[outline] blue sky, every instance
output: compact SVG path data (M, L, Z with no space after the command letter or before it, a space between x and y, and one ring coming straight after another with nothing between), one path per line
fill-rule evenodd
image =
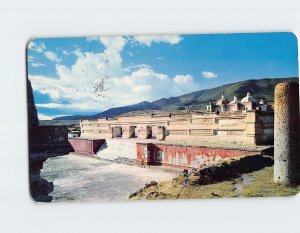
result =
M28 76L33 86L34 96L40 119L50 119L56 116L82 114L94 114L113 107L137 103L144 100L151 101L164 97L176 96L199 90L210 88L247 79L276 78L298 76L298 57L297 38L291 33L259 33L255 34L222 34L200 35L165 35L133 36L62 38L34 39L28 45Z

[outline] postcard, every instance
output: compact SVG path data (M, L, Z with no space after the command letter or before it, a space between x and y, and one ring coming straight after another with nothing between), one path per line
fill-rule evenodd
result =
M30 40L27 46L27 86L29 153L29 185L32 198L38 202L76 202L195 199L284 196L294 195L300 192L299 97L298 48L296 35L289 32L268 33L157 35L97 36L59 38L35 38Z

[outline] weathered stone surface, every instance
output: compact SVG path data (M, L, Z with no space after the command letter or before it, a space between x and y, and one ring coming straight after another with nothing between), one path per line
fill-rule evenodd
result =
M33 94L32 89L31 83L27 78L27 98L28 116L28 125L29 127L34 126L38 126L39 124L39 122L36 108L34 102Z
M150 183L146 183L144 187L145 188L147 188L151 186L157 186L158 183L155 181L151 181Z
M185 111L169 114L164 113L158 114L146 114L130 116L121 116L110 119L105 118L80 120L81 136L86 137L109 139L114 138L121 138L125 139L136 138L142 140L154 139L158 141L199 141L241 144L253 145L270 144L273 142L274 131L273 122L273 111L248 110L244 110L229 112L223 112L219 114L208 112L198 111L194 111Z
M274 181L278 183L282 183L288 185L299 183L300 177L300 157L299 152L300 148L299 143L300 143L299 132L299 87L298 83L294 82L279 83L275 88L275 102L274 111L275 117L274 121L275 125L274 135L275 133L274 142L274 157L275 161L274 168Z
M183 176L186 177L188 176L188 171L189 170L185 169L183 171Z
M105 140L103 139L97 139L83 138L77 137L79 138L69 138L68 140L71 145L73 149L76 153L82 153L86 154L91 155L95 154L99 149L101 146L101 145L105 143Z
M157 165L161 165L167 167L173 167L185 169L206 167L206 166L220 163L227 160L240 158L246 156L262 153L262 150L266 147L248 148L242 148L226 147L222 148L222 146L214 145L214 147L210 146L198 146L166 144L159 143L137 142L137 164Z
M43 163L50 157L56 156L67 153L72 150L72 149L68 141L68 132L67 127L61 126L39 126L39 122L36 108L34 102L33 93L30 81L27 78L27 90L28 124L28 131L29 153L29 169L30 175L29 179L30 187L30 191L32 198L36 201L43 202L47 202L52 201L52 197L47 194L53 192L53 183L41 178L40 175L40 171L43 167Z
M54 187L52 182L48 182L47 180L43 179L39 176L35 175L31 175L30 177L31 181L31 186L30 184L31 191L32 193L40 195L47 195L52 192L53 192Z
M66 126L36 126L32 127L29 127L29 149L30 153L38 153L42 152L47 153L62 153L64 154L73 151L71 145L68 140L68 127Z
M156 198L159 196L163 198L161 199L164 199L168 197L169 195L169 194L161 192L153 191L155 192L151 192L145 196L145 199L149 199Z

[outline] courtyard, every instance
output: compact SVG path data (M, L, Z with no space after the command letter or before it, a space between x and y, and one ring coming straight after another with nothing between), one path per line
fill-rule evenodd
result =
M175 178L178 173L164 170L157 168L144 168L122 164L112 163L107 161L103 161L96 158L74 154L69 154L67 155L49 158L44 164L43 168L41 171L41 177L54 184L54 191L50 194L53 198L53 202L64 201L89 201L93 202L102 201L117 201L128 200L129 195L144 187L145 184L153 181L160 182L169 180Z

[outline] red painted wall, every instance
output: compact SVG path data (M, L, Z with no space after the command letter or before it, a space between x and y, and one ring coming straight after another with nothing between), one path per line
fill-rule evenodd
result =
M147 156L145 156L144 151L145 147L146 149L148 148L148 144L146 143L137 143L137 161L141 162L139 163L144 163L142 162L147 161Z
M75 138L69 138L69 141L75 152L80 153L90 154L91 155L96 153L101 146L105 141L104 139L93 139Z
M142 164L170 166L174 167L185 168L189 168L193 167L198 168L204 165L214 164L220 160L235 158L256 153L249 151L234 149L212 148L195 147L187 146L178 146L166 145L147 143L137 143L137 160Z

